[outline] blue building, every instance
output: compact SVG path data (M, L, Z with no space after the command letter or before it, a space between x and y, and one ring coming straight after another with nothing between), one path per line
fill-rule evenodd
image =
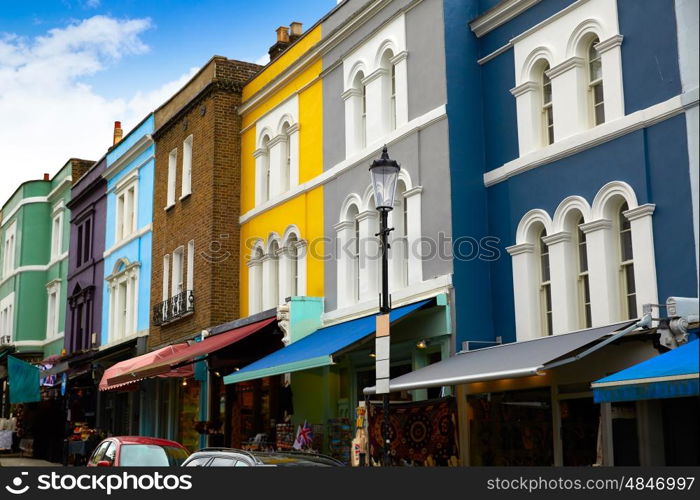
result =
M664 324L640 321L650 304L653 318L669 316L663 305L669 297L698 297L697 229L698 221L698 2L679 0L476 0L468 2L445 1L445 33L449 135L457 351L464 350L455 357L391 380L392 391L456 384L463 465L634 465L691 464L671 426L660 434L659 421L680 411L659 400L628 402L594 402L590 383L660 354L664 349L655 342ZM523 443L502 438L515 421ZM681 406L687 414L698 416L698 407ZM457 243L468 240L468 253Z
M106 218L101 345L103 349L118 346L135 344L137 355L145 352L149 325L151 270L154 159L155 146L151 137L154 127L154 119L151 113L108 152L106 158L107 164L103 176L107 182L107 207ZM102 426L124 433L138 434L138 412L132 410L139 406L138 393L104 393L102 401L104 419Z

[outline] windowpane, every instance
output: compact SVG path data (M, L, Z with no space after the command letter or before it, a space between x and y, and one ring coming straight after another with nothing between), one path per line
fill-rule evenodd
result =
M89 220L84 223L84 231L83 235L84 239L83 244L83 262L88 261L91 257L91 221Z

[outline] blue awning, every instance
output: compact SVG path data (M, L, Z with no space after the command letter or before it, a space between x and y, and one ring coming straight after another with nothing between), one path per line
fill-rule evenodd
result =
M592 384L595 402L611 402L695 396L699 396L699 351L700 341L696 340L673 350L645 361L597 381Z
M374 333L376 324L375 315L365 317L323 328L249 365L238 371L224 377L224 384L230 384L303 370L325 366L333 364L333 354L365 338ZM426 305L431 300L426 300L395 309L390 314L390 320L393 322Z

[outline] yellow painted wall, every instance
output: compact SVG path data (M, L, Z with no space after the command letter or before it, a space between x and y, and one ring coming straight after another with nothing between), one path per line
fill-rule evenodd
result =
M255 161L253 154L256 148L256 121L297 92L299 100L299 180L302 184L323 172L322 135L322 84L319 75L322 70L322 61L317 59L284 86L242 116L243 129L241 147L242 158L241 210L243 214L254 208L255 194ZM299 228L302 238L314 246L307 254L307 296L323 296L323 262L321 258L324 252L323 237L323 187L319 186L251 219L241 226L240 303L242 314L248 314L248 261L253 244L258 238L266 241L271 232L282 236L287 227L293 224ZM244 103L253 96L318 41L322 35L320 25L309 32L283 55L243 88Z

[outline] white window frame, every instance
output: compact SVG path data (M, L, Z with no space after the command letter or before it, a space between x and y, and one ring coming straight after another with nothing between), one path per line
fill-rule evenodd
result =
M193 136L191 133L183 142L182 180L181 200L192 194L192 160Z
M170 287L170 254L163 255L163 275L162 292L163 301L167 301L170 297L169 293Z
M190 291L194 291L194 271L195 249L195 244L194 240L189 240L187 247L187 255L186 286L186 290Z
M60 304L60 281L55 280L47 284L47 314L46 339L51 339L58 336L59 330Z
M602 65L602 57L596 46L600 42L596 35L588 44L587 57L587 61L589 105L590 118L591 126L594 127L605 123L605 98L603 82ZM594 78L592 67L596 60L600 66L600 78ZM596 110L597 106L602 108L602 121L598 123ZM600 103L596 103L595 93L599 86L602 98ZM595 58L591 58L590 53L592 49L596 54Z
M113 273L106 278L108 286L109 313L108 330L108 343L112 344L133 336L137 333L139 301L139 276L140 264L136 262L129 262L125 259L119 259L115 264ZM122 288L125 293L122 295Z
M627 269L631 269L632 276L631 281L634 282L634 272L635 268L634 255L634 248L631 223L627 219L623 213L630 209L625 201L617 211L616 220L614 224L616 237L620 286L620 309L623 319L636 319L642 311L637 311L636 300L637 295L636 282L634 291L630 292L630 277ZM623 245L622 241L626 234L629 239L631 255L627 259L623 254ZM635 310L631 311L629 304L630 297L633 297ZM622 224L626 225L623 229Z
M263 310L263 297L264 295L262 273L262 261L264 253L262 247L262 242L258 242L252 250L251 257L248 262L248 315L259 313Z
M0 300L0 336L9 336L11 342L14 341L14 306L15 292L13 292Z
M548 74L549 69L549 65L546 65L541 72L541 87L540 94L542 101L542 116L541 120L542 134L542 146L547 146L555 143L555 125L554 121L553 92L553 86L550 78Z
M549 247L543 239L546 238L546 231L543 227L538 240L538 259L539 265L538 269L539 275L539 306L541 317L541 336L549 336L553 335L554 313L552 302L552 286L551 273L552 273ZM545 267L543 263L546 259L547 276L545 278Z
M185 246L180 246L174 250L172 255L171 290L171 296L174 297L185 291L185 259Z
M17 243L16 232L17 224L14 220L7 228L5 231L5 236L3 244L3 276L6 277L13 273L16 268L15 264Z
M115 242L118 243L126 240L135 234L138 229L138 170L135 170L120 182L115 190Z
M59 206L55 207L53 213L52 225L51 256L52 260L58 258L62 254L63 246L63 206L61 203Z
M167 189L166 210L175 205L176 201L176 187L177 165L177 147L176 149L171 150L168 156L168 168Z

